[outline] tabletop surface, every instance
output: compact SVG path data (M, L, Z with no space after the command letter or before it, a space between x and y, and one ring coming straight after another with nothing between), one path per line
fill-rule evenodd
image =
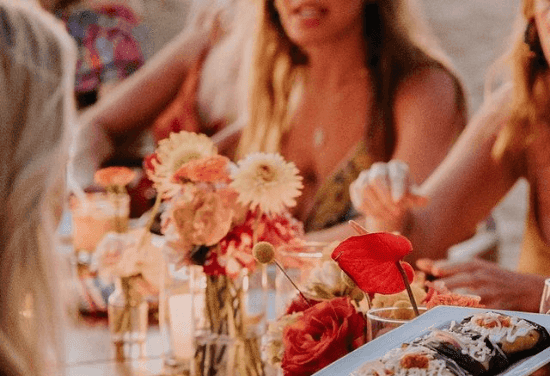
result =
M125 360L117 360L115 348L111 342L110 335L106 320L98 320L94 322L87 320L79 320L68 328L66 338L67 376L97 376L101 375L124 376L142 376L163 375L163 347L158 326L149 327L145 347L144 353L140 354L138 345L126 345L125 352L127 356Z

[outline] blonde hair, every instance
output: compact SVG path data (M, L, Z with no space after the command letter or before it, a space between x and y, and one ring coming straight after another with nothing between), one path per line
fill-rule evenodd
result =
M1 132L0 147L4 156L0 170L0 236L2 240L0 251L0 308L0 373L8 375L41 375L62 373L63 347L61 324L64 318L58 293L59 266L55 258L53 241L63 199L65 167L71 135L66 132L66 125L76 117L73 97L74 71L76 64L76 48L73 41L52 16L30 4L0 0L0 10L4 24L11 29L0 36L0 60L2 68L0 75L3 90L0 94L0 128Z
M492 152L497 158L501 158L507 153L514 154L521 151L527 145L536 125L543 119L549 117L550 91L542 75L548 71L548 63L540 63L544 56L539 56L531 51L529 46L525 41L525 32L529 22L533 22L535 14L535 0L523 0L521 11L516 21L511 50L498 61L499 65L505 63L510 64L513 84L513 93L511 102L510 117L508 122L500 132ZM538 43L538 39L533 42Z
M466 119L466 107L463 89L456 75L452 71L450 65L423 23L412 0L380 0L364 4L364 25L367 68L371 71L372 83L371 89L374 94L373 119L365 137L368 150L380 159L387 160L392 154L395 142L393 122L393 105L392 100L399 84L408 76L425 67L438 67L448 72L454 80L456 91L456 103L457 113ZM250 124L244 129L239 148L239 154L255 151L263 151L272 152L279 151L282 137L289 125L289 115L288 106L295 81L307 65L307 56L288 38L280 22L273 0L264 0L259 4L255 51L252 78L250 114Z

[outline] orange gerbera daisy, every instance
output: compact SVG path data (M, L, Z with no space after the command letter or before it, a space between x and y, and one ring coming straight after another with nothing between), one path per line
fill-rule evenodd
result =
M227 169L229 161L227 157L219 155L213 155L187 162L176 171L173 177L173 180L178 181L185 181L189 180L195 182L229 182L230 178Z
M135 172L127 167L109 167L98 170L94 176L94 181L98 184L106 188L114 186L123 187L129 184L135 177Z

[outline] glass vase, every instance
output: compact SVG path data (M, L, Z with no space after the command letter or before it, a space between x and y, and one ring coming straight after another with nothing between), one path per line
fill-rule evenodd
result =
M95 251L97 244L101 241L105 234L111 231L121 233L127 231L128 227L129 210L130 198L128 194L115 194L103 192L95 192L91 193L86 193L85 200L80 199L76 196L71 196L70 205L72 220L73 246L76 254L81 260L89 259L91 255Z
M260 351L261 337L266 331L267 281L266 269L264 265L258 265L253 271L245 268L237 276L217 275L207 275L202 272L195 273L193 281L195 337L195 350L192 374L198 376L224 375L257 376L266 374Z
M115 280L115 289L108 299L108 317L111 340L114 346L116 359L122 360L128 357L127 354L131 354L133 345L138 346L140 356L145 355L145 346L148 324L148 304L145 298L137 289L133 287L133 277L120 277Z

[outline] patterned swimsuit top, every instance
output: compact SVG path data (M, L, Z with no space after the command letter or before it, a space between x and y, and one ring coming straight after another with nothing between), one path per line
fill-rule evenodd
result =
M367 153L366 144L362 141L356 145L350 159L343 162L339 168L327 179L321 184L315 195L313 205L304 222L305 232L321 230L352 219L357 213L353 208L349 193L349 186L358 176L361 171L370 167L375 160Z

